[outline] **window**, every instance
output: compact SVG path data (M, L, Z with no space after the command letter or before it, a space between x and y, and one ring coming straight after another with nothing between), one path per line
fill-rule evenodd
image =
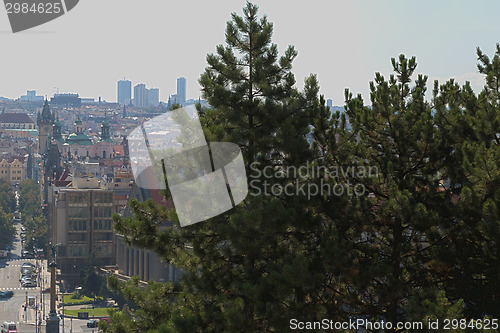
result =
M86 207L70 207L68 211L68 218L72 219L73 218L85 218L85 220L88 216L88 208Z
M88 249L87 245L81 244L70 244L72 245L68 245L68 255L71 257L84 257L88 256Z
M98 219L94 220L94 230L98 230L111 231L112 229L112 220L110 219Z
M86 231L87 229L87 220L69 220L69 230L72 231Z
M112 244L107 242L105 243L98 243L94 246L93 251L97 258L98 257L102 257L111 256L112 254Z

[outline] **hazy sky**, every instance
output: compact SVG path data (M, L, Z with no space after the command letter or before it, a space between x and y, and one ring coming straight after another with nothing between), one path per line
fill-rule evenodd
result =
M109 101L116 101L116 81L125 77L131 80L133 85L144 83L149 87L159 87L161 100L167 100L169 95L175 93L177 76L187 77L187 98L197 98L200 94L197 81L206 66L205 54L214 52L216 45L224 42L225 25L233 11L241 15L245 0L218 0L214 1L190 0L80 0L79 5L61 18L25 32L12 34L5 9L0 7L0 96L16 98L35 88L39 94L52 96L57 86L60 92L77 92L83 97L103 98ZM386 75L391 72L390 59L402 53L416 56L418 64L417 72L442 80L454 77L460 81L470 80L475 88L482 87L482 77L477 73L475 48L479 45L490 57L500 39L500 0L467 1L455 0L424 1L378 0L353 1L311 0L307 1L259 0L260 14L266 14L274 26L274 41L281 52L291 43L300 52L293 66L299 88L310 73L317 73L323 95L333 99L335 105L343 105L345 87L368 98L368 84L377 70Z

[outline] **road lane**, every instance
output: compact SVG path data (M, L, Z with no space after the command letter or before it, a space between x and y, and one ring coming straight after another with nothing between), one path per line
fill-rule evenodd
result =
M29 262L36 265L36 259L21 259L21 240L19 236L21 227L20 223L15 220L15 224L17 231L16 235L14 239L13 246L8 258L0 260L0 291L5 291L10 290L14 293L13 297L6 299L0 299L0 323L7 321L12 321L18 324L18 328L19 332L34 332L34 326L28 325L30 321L35 324L35 311L31 309L24 311L23 305L25 305L28 296L40 297L40 287L30 288L26 288L22 287L19 280L21 276L21 267L24 262Z

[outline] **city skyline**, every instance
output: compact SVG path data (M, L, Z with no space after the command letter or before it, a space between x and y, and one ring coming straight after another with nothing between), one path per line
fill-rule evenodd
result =
M162 2L140 6L131 0L99 2L90 0L79 5L71 15L25 32L10 34L7 20L0 22L0 36L5 50L17 50L5 54L0 89L0 96L16 99L28 90L35 90L41 95L52 95L57 90L64 92L78 92L81 96L116 101L116 81L124 77L133 82L144 82L165 92L163 100L176 91L175 78L183 76L189 81L187 97L196 99L201 96L198 79L206 66L206 55L215 52L216 46L224 43L225 25L233 12L240 14L245 2L224 0L215 4L198 1L170 4ZM259 16L266 14L274 26L273 41L281 52L290 44L296 47L298 56L294 63L297 86L301 89L305 77L312 73L318 74L322 94L332 99L334 105L343 105L344 88L349 88L355 94L360 93L368 100L369 83L377 70L386 76L392 72L390 59L402 53L417 57L417 72L429 75L429 87L436 78L442 83L452 76L461 83L468 79L477 92L482 86L482 76L477 73L475 48L480 46L486 54L492 55L500 29L494 14L500 10L500 3L493 1L474 3L463 1L430 2L408 3L403 6L393 0L375 2L363 0L352 3L322 3L313 5L297 1L268 3L255 1L260 7ZM131 46L129 40L148 37L162 52ZM71 57L53 57L67 52L71 52ZM36 53L36 63L33 63L33 50L43 50ZM181 33L171 33L172 29L180 29ZM50 46L50 52L42 52ZM90 17L93 24L87 25Z

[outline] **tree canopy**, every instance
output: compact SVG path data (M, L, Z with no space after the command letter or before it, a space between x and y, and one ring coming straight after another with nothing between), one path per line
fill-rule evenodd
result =
M116 230L132 245L156 251L164 261L178 266L184 273L177 283L148 283L147 287L140 287L136 279L126 284L110 277L109 284L134 302L136 309L114 314L106 332L250 332L289 331L291 318L307 321L320 321L324 318L340 321L356 318L391 321L425 321L430 318L471 318L498 317L499 253L500 142L500 46L491 60L478 49L478 70L487 77L484 90L476 95L467 83L460 87L453 79L441 85L436 81L430 94L426 75L416 74L417 58L402 55L391 60L394 73L387 78L378 73L370 84L370 103L346 90L345 112L332 112L326 106L315 74L305 78L304 90L297 89L291 65L298 54L291 45L279 56L278 47L272 43L273 26L265 16L259 19L257 6L247 2L242 17L233 12L226 28L226 43L207 56L207 67L199 81L210 108L199 108L200 118L208 141L226 141L239 144L244 154L250 190L246 199L232 210L207 221L183 228L179 228L175 211L151 202L130 201L133 218L116 217ZM166 220L174 221L174 227L164 231L159 225Z

